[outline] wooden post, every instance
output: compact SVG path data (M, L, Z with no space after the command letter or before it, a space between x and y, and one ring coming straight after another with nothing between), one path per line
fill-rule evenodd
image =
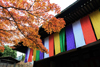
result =
M8 66L8 62L7 61L6 67Z
M16 66L16 63L14 63L14 67Z

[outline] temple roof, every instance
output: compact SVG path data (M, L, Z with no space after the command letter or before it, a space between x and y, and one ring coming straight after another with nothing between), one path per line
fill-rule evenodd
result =
M11 57L0 57L0 62L5 63L13 64L16 63L21 62Z

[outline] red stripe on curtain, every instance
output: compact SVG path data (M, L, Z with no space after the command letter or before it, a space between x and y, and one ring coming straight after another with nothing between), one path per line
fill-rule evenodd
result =
M90 21L89 16L86 16L81 19L80 20L83 33L86 45L95 41L96 41L96 38L93 31L92 26Z
M31 49L30 52L28 60L28 62L32 62L32 61L33 49Z
M53 34L49 36L49 57L54 56L54 35Z

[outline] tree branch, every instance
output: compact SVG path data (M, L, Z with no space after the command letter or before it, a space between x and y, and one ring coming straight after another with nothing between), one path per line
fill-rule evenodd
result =
M8 31L6 32L13 31L17 31L15 30L10 30L0 29L1 32L1 30L4 31Z
M35 0L31 5L28 10L32 7L35 2Z
M3 9L12 8L20 10L24 10L28 13L32 15L41 19L45 21L48 21L46 20L45 19L35 15L29 12L30 11L25 9L19 8L17 8L12 6L8 7L4 7L0 5L0 7L5 8ZM10 13L8 10L7 11Z
M8 7L4 7L0 5L0 7L5 8L3 9L12 8L19 10L21 10L30 11L22 8L17 8L12 6Z
M5 19L10 21L14 21L9 19L11 18L4 17L0 17L0 19Z
M16 22L14 17L13 16L9 11L10 10L7 10L13 19L16 24L17 28L25 38L26 38L33 41L31 38L29 38L26 36L24 34L20 29L17 24L17 22ZM45 50L41 48L41 46L37 44L44 52Z
M32 15L41 19L45 21L48 21L46 20L45 19L35 15L27 11L28 13Z

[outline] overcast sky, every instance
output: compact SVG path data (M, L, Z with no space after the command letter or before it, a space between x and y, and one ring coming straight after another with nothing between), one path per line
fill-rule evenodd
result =
M62 11L64 9L76 1L78 0L50 0L51 3L55 3L59 5L61 8Z
M78 0L50 0L51 3L55 3L59 5L61 8L62 11L64 9L76 1ZM21 55L23 54L19 52L17 52L17 53L17 57Z

